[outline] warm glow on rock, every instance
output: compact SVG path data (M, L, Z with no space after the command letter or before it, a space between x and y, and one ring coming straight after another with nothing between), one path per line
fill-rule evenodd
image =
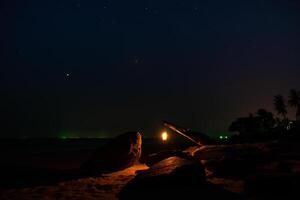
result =
M168 139L168 135L167 132L163 132L161 136L163 141L166 141Z

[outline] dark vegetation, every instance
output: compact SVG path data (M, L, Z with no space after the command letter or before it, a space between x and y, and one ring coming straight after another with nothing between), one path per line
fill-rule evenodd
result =
M284 96L279 94L274 96L273 104L276 114L275 114L265 109L261 108L256 111L256 113L251 113L246 117L241 117L231 123L229 131L239 133L236 135L232 136L232 140L245 141L251 141L277 139L299 139L300 137L299 132L300 134L300 92L293 89L289 91L288 99L286 100ZM296 109L296 115L294 119L289 119L287 115L288 113L288 108L292 109Z

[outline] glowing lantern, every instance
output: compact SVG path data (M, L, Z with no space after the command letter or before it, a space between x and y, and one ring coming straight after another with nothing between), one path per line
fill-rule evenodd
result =
M161 135L162 140L165 141L168 139L168 135L167 132L163 132Z

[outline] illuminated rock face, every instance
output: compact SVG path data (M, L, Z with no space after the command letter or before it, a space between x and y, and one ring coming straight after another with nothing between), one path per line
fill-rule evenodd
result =
M191 156L190 156L186 153L182 151L178 150L170 150L168 151L164 151L156 153L151 154L147 156L145 160L145 164L150 167L151 166L167 158L175 156L181 158L186 159L190 159Z
M140 172L138 175L124 186L118 195L119 200L136 199L203 199L207 198L214 199L237 199L237 196L225 190L206 181L204 168L200 162L195 160L181 158L176 156L173 156L165 159L151 166L148 170Z
M91 174L98 174L112 172L125 169L135 164L139 159L141 155L142 135L138 132L128 132L118 136L111 141L105 145L96 150L92 156L88 160L82 164L81 169L84 173Z

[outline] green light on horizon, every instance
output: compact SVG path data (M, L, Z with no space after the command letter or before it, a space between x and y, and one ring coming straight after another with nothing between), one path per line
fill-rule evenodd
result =
M219 136L219 139L228 139L228 136L224 136L223 135Z
M70 138L70 137L69 133L65 131L62 131L58 134L58 138L61 139L66 139Z

